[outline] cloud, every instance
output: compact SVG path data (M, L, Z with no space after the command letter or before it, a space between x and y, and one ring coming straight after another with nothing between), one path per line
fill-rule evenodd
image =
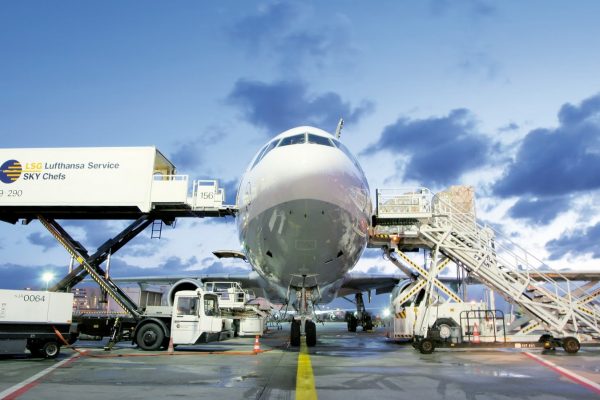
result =
M458 68L469 76L474 76L486 80L493 80L499 77L501 70L501 63L495 59L486 52L484 51L471 51L463 54L458 64Z
M382 266L371 266L366 272L366 274L371 275L386 274L386 268Z
M90 255L94 253L96 249L110 239L115 237L133 221L95 220L61 220L59 222L72 237L83 245L88 251ZM119 254L137 255L138 256L156 254L159 250L159 246L152 246L150 240L150 233L151 227L147 227L145 231L139 234L125 246L119 250ZM169 240L163 236L160 241L164 241ZM165 228L163 225L163 233Z
M264 46L269 44L284 32L288 30L299 11L299 4L291 2L274 2L260 8L257 14L247 16L237 21L230 27L228 32L232 40L237 43L247 47L249 54L259 50Z
M327 20L327 24L320 24L319 19L315 18L313 9L306 4L299 2L273 2L260 8L256 14L250 15L235 21L229 28L227 32L233 43L245 50L249 57L255 59L258 53L263 53L278 63L283 73L287 75L293 75L314 67L320 68L326 65L342 60L347 69L353 61L356 51L350 39L351 25L346 16L339 13L331 15ZM303 27L308 23L309 29Z
M188 139L177 143L175 148L170 154L169 160L173 162L173 163L179 171L191 172L200 170L203 165L205 158L205 149L220 142L226 137L227 133L222 129L218 127L212 127L196 138L192 139Z
M58 246L57 242L52 236L48 235L43 235L39 232L35 232L27 236L27 240L34 245L41 246L44 252L45 252L54 247Z
M519 129L519 125L513 122L499 128L498 131L501 132L506 132L513 131Z
M585 100L580 105L564 104L558 113L559 125L556 129L535 129L529 132L522 142L515 159L509 164L503 177L496 182L493 188L495 194L502 197L529 195L538 197L563 195L583 191L594 190L600 188L600 122L600 93Z
M222 262L218 261L212 261L209 265L199 270L194 271L203 274L228 274L245 273L249 273L251 270L250 266L244 267L242 263L238 266L225 266Z
M520 198L508 211L508 215L512 218L521 219L533 224L540 225L544 225L549 223L560 213L569 207L570 201L569 197L550 197L546 198Z
M549 241L546 245L546 249L550 254L549 258L553 260L559 259L570 253L576 255L591 254L593 258L600 258L600 222L595 225L581 230L577 230L561 237L561 238Z
M59 277L61 277L67 273L66 268L63 266L50 265L26 266L10 263L0 264L0 280L2 289L19 289L31 288L35 290L41 290L45 289L45 283L42 279L42 275L46 273L51 273L57 278L49 284L51 285L56 282Z
M366 249L365 249L361 257L362 258L376 258L383 259L383 253L382 249L378 248L368 248Z
M240 108L246 120L257 127L264 128L272 135L298 125L313 125L331 131L336 127L339 118L343 118L347 123L355 123L374 109L372 102L364 101L358 106L353 107L350 103L343 101L340 95L334 92L328 92L316 95L309 94L307 85L303 82L298 80L279 81L271 83L241 79L237 81L227 99L229 103Z
M394 124L386 126L378 141L365 149L361 154L371 155L381 151L387 151L409 157L405 167L404 178L412 179L426 185L447 185L451 183L455 183L462 174L488 163L492 150L492 145L490 140L478 132L473 116L467 109L454 109L447 116L413 120L406 118L400 118Z

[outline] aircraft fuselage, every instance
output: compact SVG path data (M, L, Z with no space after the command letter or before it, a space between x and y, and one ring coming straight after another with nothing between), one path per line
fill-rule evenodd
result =
M271 140L259 151L249 166L241 181L236 202L239 212L237 220L239 235L243 250L255 270L270 283L279 287L283 295L289 286L319 287L325 297L333 297L345 273L355 265L367 244L367 231L372 210L368 184L360 166L352 154L336 138L324 131L311 127L298 127L282 133Z

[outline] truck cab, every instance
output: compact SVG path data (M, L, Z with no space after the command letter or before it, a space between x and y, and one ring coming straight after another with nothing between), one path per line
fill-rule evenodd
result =
M184 344L190 345L218 340L223 329L223 319L220 313L217 294L200 289L176 292L172 307L165 306L148 307L135 329L134 340L142 350L157 350L162 347L167 348L171 340L173 345Z
M214 334L218 334L222 331L223 323L220 313L217 294L199 290L194 291L181 291L176 294L173 309L173 313L171 327L171 333L174 345L181 344L193 344L207 342L214 340L218 340L218 337L213 338Z

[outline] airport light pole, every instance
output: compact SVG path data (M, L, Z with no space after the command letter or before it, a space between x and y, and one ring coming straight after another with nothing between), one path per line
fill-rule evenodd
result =
M42 277L46 284L46 291L48 291L49 282L53 280L54 278L54 274L50 273L44 273Z

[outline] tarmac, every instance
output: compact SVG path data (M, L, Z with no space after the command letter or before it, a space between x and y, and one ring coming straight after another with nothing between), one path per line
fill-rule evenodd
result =
M290 348L288 343L289 327L286 323L282 330L271 330L260 339L260 353L253 352L254 337L236 338L221 342L192 346L178 346L172 354L165 352L144 352L127 343L120 343L110 352L103 351L101 342L80 341L76 345L81 353L65 348L56 360L48 360L23 356L0 358L0 398L81 400L106 399L192 398L197 399L458 399L600 399L600 349L583 347L578 354L570 355L559 349L555 351L496 349L492 350L440 349L429 355L423 355L407 344L398 344L386 338L382 327L370 332L348 333L344 323L328 323L317 327L319 341L315 347Z

